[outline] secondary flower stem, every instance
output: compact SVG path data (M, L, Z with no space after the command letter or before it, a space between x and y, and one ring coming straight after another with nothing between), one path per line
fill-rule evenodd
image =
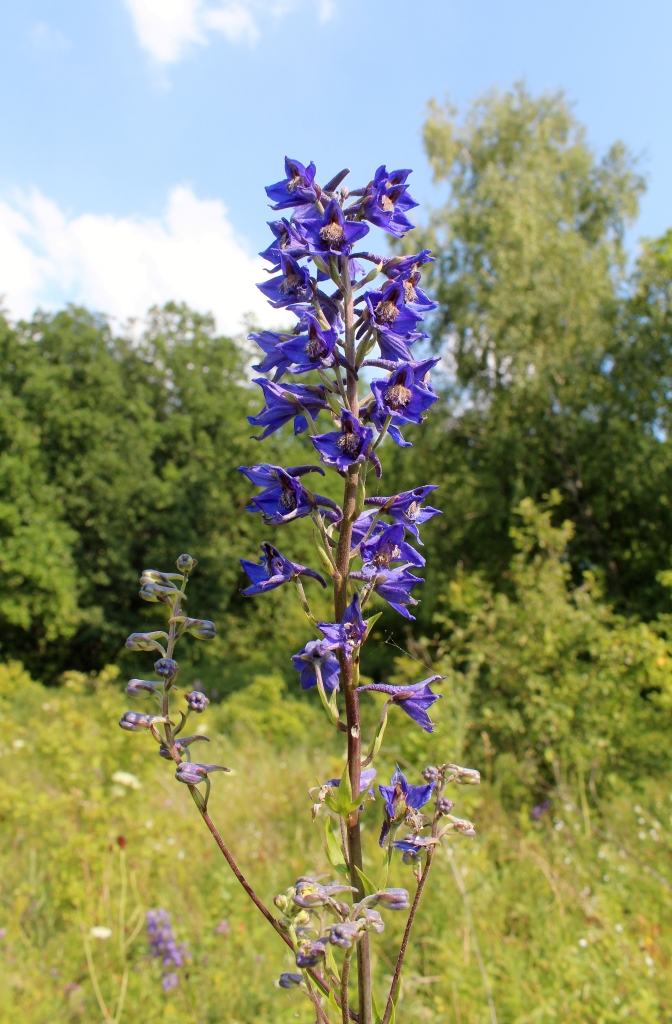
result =
M349 1024L349 1000L348 987L352 949L346 951L343 964L341 980L341 1007L343 1024Z

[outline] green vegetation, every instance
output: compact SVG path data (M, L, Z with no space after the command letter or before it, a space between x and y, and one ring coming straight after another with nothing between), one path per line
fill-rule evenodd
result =
M368 678L402 682L440 671L445 677L429 758L481 767L485 785L461 795L460 812L476 821L477 839L457 841L436 859L434 886L419 919L401 1004L404 1020L477 1024L488 1022L487 978L500 1024L672 1022L669 977L672 952L672 793L669 737L672 711L672 423L672 232L643 244L633 271L624 260L623 232L636 213L643 182L622 146L596 159L562 96L534 98L521 88L481 99L461 123L449 106L432 105L424 128L427 153L448 200L431 215L424 239L438 257L427 286L441 300L431 342L444 358L441 393L410 460L387 448L383 495L430 481L440 485L432 503L445 511L424 530L428 570L416 624L383 612L362 668ZM243 343L216 335L212 320L172 304L152 313L142 337L114 336L104 319L74 308L14 325L0 318L0 930L0 1021L95 1021L100 1017L86 952L87 942L103 997L112 1008L127 969L125 1019L241 1024L310 1020L298 995L274 989L271 978L293 968L278 940L239 891L190 802L148 737L127 736L115 724L127 705L120 687L139 667L122 649L127 633L163 613L137 599L139 571L167 566L182 549L200 558L188 601L218 624L217 641L184 647L184 685L196 682L214 699L203 721L212 741L207 758L237 772L213 780L212 814L264 898L285 889L300 873L327 871L321 826L311 826L308 791L326 765L339 776L343 763L314 693L300 693L289 658L306 641L304 614L278 591L257 602L241 598L239 556L253 558L266 536L304 564L315 560L307 524L287 538L244 511L251 487L236 470L241 463L314 461L305 439L279 433L259 449L244 421L260 404L250 387ZM140 913L162 904L168 891L177 910L173 924L193 953L186 980L166 995L147 949ZM401 749L404 767L417 783L428 741L391 718L382 752ZM376 974L381 992L401 923L395 920L376 943ZM373 867L380 816L380 801L365 808L367 856ZM128 872L123 953L120 948L119 903L124 869ZM370 733L380 706L373 695L362 711ZM410 869L398 863L390 883L410 885ZM90 936L95 925L112 931L107 940Z

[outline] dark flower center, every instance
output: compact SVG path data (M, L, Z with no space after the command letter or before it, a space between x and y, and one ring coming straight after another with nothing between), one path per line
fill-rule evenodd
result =
M394 410L407 407L412 397L412 391L401 383L388 387L384 395L384 399L387 405Z
M320 357L323 353L324 349L324 345L314 328L311 328L309 332L309 340L305 347L305 350L308 356L312 359Z
M385 543L377 551L373 559L374 565L386 567L393 561L399 560L401 556L401 552L399 547L390 543Z
M387 195L383 195L380 200L380 205L384 212L390 212L394 210L394 203Z
M269 563L269 572L271 576L283 574L284 570L284 566L282 561L278 559L271 559Z
M293 272L286 274L284 281L280 285L280 291L286 294L290 294L291 292L296 291L298 285L301 279L299 275Z
M355 432L343 432L336 442L338 450L351 457L355 457L361 452L362 440Z
M356 644L360 641L360 634L359 627L354 623L343 623L342 628L346 641Z
M407 303L415 301L417 297L417 293L415 289L413 281L408 279L403 282L404 286L404 298Z
M406 515L409 520L414 521L417 517L420 510L420 506L418 502L414 501L409 506L406 512Z
M340 223L336 220L325 225L321 228L319 233L322 240L330 245L335 245L342 241L344 236L344 230Z
M295 192L297 188L303 184L303 177L296 168L292 168L292 177L287 183L287 190L291 193Z
M297 508L298 502L294 489L288 485L283 483L283 489L279 501L281 507L288 511L293 511Z
M395 303L388 299L380 301L375 308L374 313L378 321L385 324L393 324L400 312Z

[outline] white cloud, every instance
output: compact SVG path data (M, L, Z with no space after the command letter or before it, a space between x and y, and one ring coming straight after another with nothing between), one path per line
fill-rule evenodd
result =
M38 305L46 309L59 309L67 302L75 302L120 319L143 316L151 305L172 300L185 301L198 311L215 313L219 329L230 334L240 331L244 314L251 313L263 327L279 323L278 313L270 309L254 283L264 279L266 264L260 258L250 256L230 226L225 205L220 200L200 200L188 186L173 187L162 218L119 217L85 214L69 219L56 204L35 190L0 200L0 297L12 317L29 317Z
M180 60L191 45L206 45L210 33L219 33L232 42L252 44L256 41L268 18L279 18L315 0L217 0L213 3L206 0L124 0L130 12L139 42L158 63L168 63ZM328 20L334 12L335 6L334 0L318 0L317 11L320 21Z

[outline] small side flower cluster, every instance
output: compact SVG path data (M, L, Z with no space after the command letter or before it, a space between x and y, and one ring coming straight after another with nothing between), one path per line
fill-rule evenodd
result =
M185 958L189 956L186 943L177 944L172 929L170 915L165 909L156 909L147 911L146 918L147 935L151 955L160 960L162 972L162 988L167 992L178 985L179 981L177 971L184 966Z
M176 560L177 574L146 569L141 578L141 597L168 607L168 630L131 634L128 649L154 653L157 680L131 679L127 694L156 700L155 714L127 711L119 723L124 730L150 732L162 758L175 762L175 779L187 786L206 824L245 892L292 951L297 971L283 972L278 983L282 989L299 988L311 999L318 1021L328 1024L336 1008L344 1023L372 1024L373 1014L369 943L385 927L381 910L410 911L380 1024L390 1024L409 938L436 847L449 835L474 836L474 824L453 814L454 802L444 795L448 784L478 784L479 772L453 764L425 767L423 783L410 783L398 765L388 785L377 786L383 802L380 844L383 849L380 880L374 883L363 871L360 819L375 799L376 759L382 747L390 709L396 706L427 734L435 729L429 711L443 696L434 690L443 678L435 674L403 686L381 681L360 685L360 654L381 611L370 612L371 603L386 604L404 619L412 620L425 559L419 530L442 512L427 503L437 486L429 483L395 494L381 494L382 454L387 440L403 448L411 446L403 432L409 424L420 424L438 397L430 375L439 360L412 349L427 336L419 327L436 305L421 288L422 271L433 259L428 250L405 256L384 257L360 246L373 226L399 239L413 227L407 215L417 205L408 191L410 170L379 167L367 185L350 191L343 185L347 169L320 186L315 166L287 158L284 178L266 189L275 211L293 211L270 223L273 240L261 255L270 265L268 280L258 285L273 307L295 315L295 328L283 332L263 331L250 335L263 354L256 367L264 407L249 419L260 441L291 423L296 434L307 433L316 461L289 467L262 462L238 468L256 489L246 508L276 530L300 519L311 520L320 571L294 561L269 541L262 543L260 560L240 559L249 582L241 592L251 597L291 585L314 633L292 660L302 690L316 689L330 722L347 740L344 775L311 789L313 819L323 816L328 860L343 880L326 882L306 875L274 900L281 917L274 917L247 882L207 812L212 773L230 770L221 765L191 761L190 749L203 735L182 735L189 716L205 711L209 699L199 691L188 693L179 723L172 720L170 704L179 668L174 658L175 643L186 634L206 641L215 636L215 624L182 614L187 580L197 561L187 554ZM385 697L367 752L362 747L359 701L363 694ZM407 890L386 885L394 852L412 867L418 885L412 901ZM304 586L309 580L333 591L333 616L322 622L314 615ZM350 1010L350 958L357 958L357 1012ZM339 502L320 492L328 473L343 487Z

